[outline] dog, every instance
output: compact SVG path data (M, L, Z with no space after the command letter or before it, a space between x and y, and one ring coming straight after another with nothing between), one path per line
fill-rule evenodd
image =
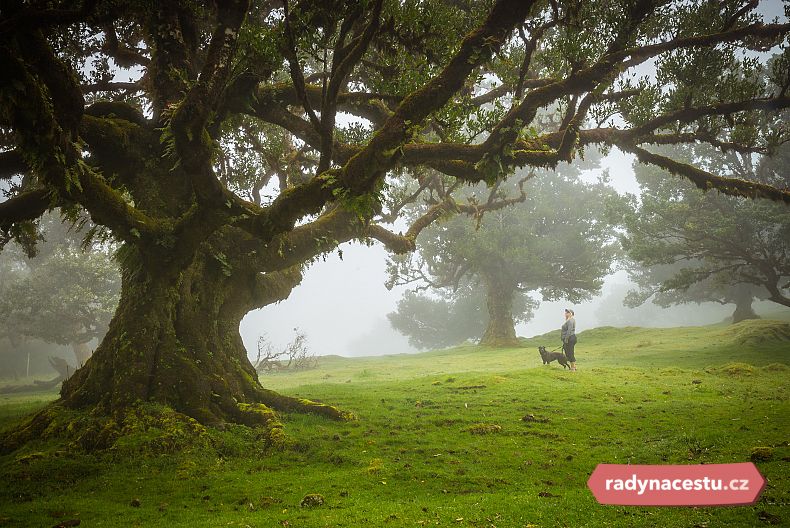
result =
M567 358L564 353L560 352L548 352L545 346L539 346L538 349L543 361L543 364L549 364L555 360L565 368L570 369Z

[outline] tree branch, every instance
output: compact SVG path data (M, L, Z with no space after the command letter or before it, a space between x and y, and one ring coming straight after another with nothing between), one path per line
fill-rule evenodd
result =
M83 21L93 12L98 0L85 0L79 9L35 9L23 8L14 12L7 6L3 8L11 12L11 16L6 16L0 23L0 35L18 32L29 32L43 27L59 25L68 25Z
M293 82L293 86L305 112L316 131L320 133L321 127L321 123L314 111L305 91L305 83L304 74L298 60L296 44L291 23L291 19L288 0L283 0L284 14L284 26L286 41L282 51L288 61L291 78Z
M46 189L34 189L22 193L12 197L0 203L0 231L8 231L13 224L24 221L37 219L50 207L50 196Z
M317 172L321 173L330 168L332 157L335 120L338 96L341 88L345 85L348 75L367 49L373 37L378 30L383 0L377 0L372 11L370 20L363 33L353 40L346 46L336 49L333 59L332 68L326 92L321 107L321 140L320 157ZM338 46L342 43L343 39L338 39Z
M675 122L682 123L688 123L703 117L713 115L728 115L743 111L763 110L768 112L790 107L790 96L764 99L751 99L725 103L719 103L707 106L688 108L668 113L650 120L638 127L631 129L630 134L635 139Z
M118 82L107 81L84 85L80 87L83 94L108 91L118 91L122 90L124 91L139 92L145 90L139 82Z
M712 34L673 40L658 44L619 50L610 47L610 52L603 56L595 65L572 74L567 78L534 90L527 94L521 104L509 112L505 117L493 130L484 144L484 151L496 153L501 152L504 145L515 141L519 131L524 124L532 122L538 109L565 95L572 95L591 91L602 80L629 67L634 66L666 51L683 48L709 46L718 43L732 42L749 37L774 38L790 31L790 24L754 24L744 28ZM504 156L506 162L513 162Z
M81 160L81 154L76 147L77 131L83 109L82 97L73 74L58 60L39 32L26 36L25 54L20 57L11 55L6 47L0 53L0 68L5 73L0 97L5 108L10 108L9 119L17 134L19 150L33 171L62 197L79 203L87 209L96 223L108 226L120 237L126 240L133 240L152 233L160 227L144 214L130 205L96 173ZM47 94L55 94L51 102L42 88L38 75L43 76ZM17 84L25 87L22 93L8 86ZM28 68L36 66L35 74Z
M247 204L224 187L214 173L212 162L214 147L207 129L210 120L222 103L222 98L227 86L240 29L249 7L249 0L218 3L218 22L214 30L203 67L198 80L188 93L173 115L170 126L176 150L182 167L189 175L201 211L191 211L178 221L176 231L182 236L181 241L187 241L191 244L199 243L206 238L232 214L244 214L248 213Z
M424 86L407 97L363 149L349 160L341 171L330 170L314 178L306 184L288 190L277 198L268 209L258 216L254 230L264 241L292 228L296 220L307 214L315 213L339 192L359 196L369 193L385 172L401 158L401 146L410 140L420 124L430 113L443 106L463 85L469 73L501 46L514 26L522 21L530 11L533 2L513 0L499 0L482 26L465 38L459 50L443 70Z
M294 266L283 270L257 274L254 289L253 297L258 307L262 307L287 299L293 289L301 283L302 277L300 266Z
M140 52L122 45L118 40L114 25L110 22L104 26L105 41L101 49L113 58L116 63L123 68L130 68L136 65L146 66L150 64L150 59L141 54Z
M640 162L658 166L673 174L687 178L699 188L705 191L716 189L725 194L736 196L744 196L754 198L765 198L790 204L790 191L778 189L769 185L751 181L718 176L687 164L678 162L667 157L652 153L635 145L626 143L618 143L619 147L636 155Z

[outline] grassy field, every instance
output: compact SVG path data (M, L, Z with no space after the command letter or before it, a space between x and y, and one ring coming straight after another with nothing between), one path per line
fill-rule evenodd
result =
M537 345L556 346L559 335L549 334L524 341L524 348L497 350L470 346L421 354L349 359L328 356L312 371L265 376L263 384L284 393L333 403L357 414L357 421L340 423L305 415L283 416L291 444L285 449L264 450L254 431L241 427L209 432L211 448L174 447L151 453L160 432L151 430L130 438L101 454L88 454L42 440L0 460L0 526L54 526L68 520L81 520L81 526L247 526L254 527L393 526L557 527L640 526L695 527L790 526L790 392L790 323L774 321L752 321L734 325L668 329L600 328L581 333L577 347L578 373L540 364ZM772 447L772 459L756 463L769 483L754 506L707 508L641 508L598 505L585 483L597 463L672 464L747 462L755 447ZM6 427L55 397L54 393L0 397L0 427ZM325 504L313 507L300 505L307 494L321 494Z

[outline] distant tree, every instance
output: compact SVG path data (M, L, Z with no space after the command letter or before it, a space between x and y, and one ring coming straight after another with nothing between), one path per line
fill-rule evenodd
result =
M755 300L765 298L768 292L762 287L745 283L736 283L726 274L715 273L709 277L705 277L708 268L703 261L692 260L669 265L657 264L646 268L634 263L626 264L631 280L637 285L636 289L630 290L623 300L624 305L630 307L638 307L649 301L663 308L688 303L700 303L711 302L726 305L735 305L731 318L733 322L758 318L752 306Z
M120 292L120 274L109 254L111 248L98 243L81 244L81 236L74 232L70 233L54 215L49 215L42 224L44 240L38 244L38 254L33 258L26 257L19 249L6 251L0 257L0 335L15 341L28 338L35 338L51 343L72 346L77 366L84 365L90 356L89 341L103 337L117 305Z
M722 320L727 316L726 309L720 305L712 306L708 303L702 310L691 304L686 304L665 308L653 303L647 303L637 306L628 306L625 300L629 292L633 290L634 284L630 283L609 283L606 288L607 292L595 306L593 316L599 325L620 327L627 326L651 327L692 326L711 324Z
M295 327L295 338L282 351L275 351L273 346L265 335L259 336L257 343L257 356L253 364L257 372L267 373L285 370L302 370L314 368L318 365L318 357L308 348L306 334Z
M639 287L627 296L626 303L635 307L650 299L661 307L682 303L711 301L725 304L735 304L733 322L756 317L751 305L754 299L765 299L790 307L790 207L781 203L727 196L717 192L705 193L690 185L675 180L659 169L639 165L635 170L642 189L641 201L624 217L625 234L621 238L631 262L630 275ZM676 158L685 158L694 163L708 165L742 178L786 187L790 185L790 147L785 143L773 158L762 157L755 163L759 152L742 153L731 151L723 155L702 147L672 148L669 154Z
M398 302L397 310L387 315L393 328L409 338L409 343L416 348L423 349L442 348L458 344L467 340L478 340L486 328L488 317L485 301L485 292L472 285L464 285L452 291L439 291L442 297L431 296L408 290ZM514 322L525 322L531 319L536 303L527 295L518 291L514 296L513 305L513 314Z
M444 289L456 288L466 280L479 284L484 297L488 321L479 344L493 346L514 346L517 342L514 325L516 320L525 318L526 314L513 314L517 297L521 306L525 305L522 295L538 291L545 300L566 299L574 303L589 298L600 289L604 278L610 271L616 247L611 226L605 219L608 207L617 207L621 202L616 192L603 182L587 184L572 176L552 172L523 184L521 199L508 207L488 212L474 222L464 216L458 216L427 228L419 238L416 254L390 259L391 284L406 285L416 283ZM488 191L478 188L476 192L489 192L489 202L499 189Z

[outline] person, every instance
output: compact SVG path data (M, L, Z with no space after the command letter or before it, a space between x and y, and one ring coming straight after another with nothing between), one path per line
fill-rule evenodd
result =
M569 309L565 309L564 313L565 317L565 322L561 328L561 337L563 346L563 350L570 363L570 371L576 371L576 363L574 349L577 340L575 332L575 314L573 310Z

